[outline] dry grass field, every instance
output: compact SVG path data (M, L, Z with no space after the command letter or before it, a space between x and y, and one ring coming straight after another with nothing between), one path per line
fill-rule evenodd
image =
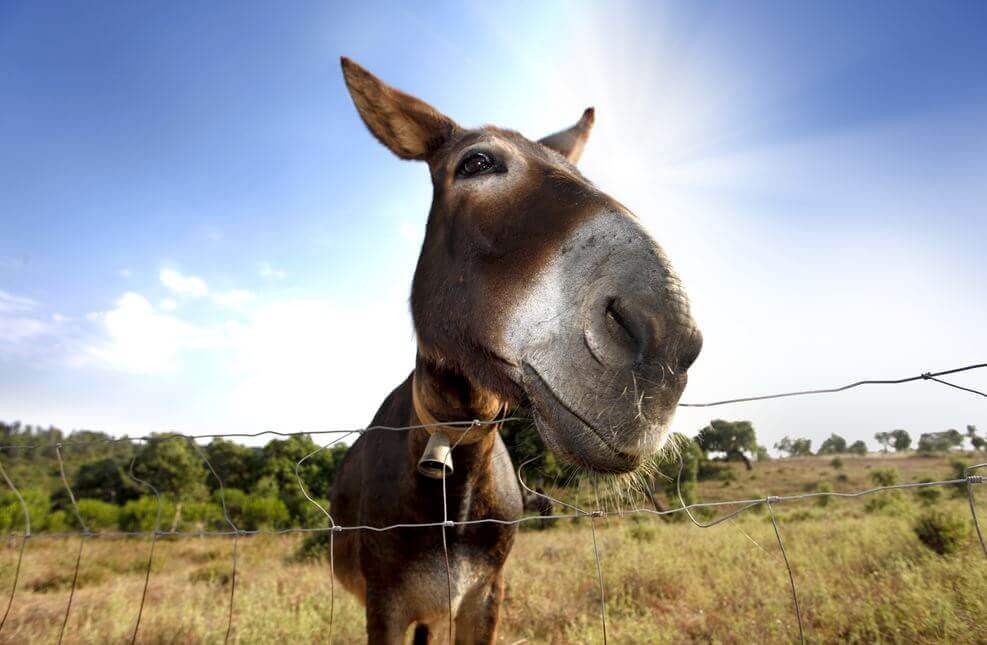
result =
M902 492L883 508L867 507L867 500L832 500L824 507L812 501L780 505L777 513L797 581L808 641L976 643L987 640L987 561L971 532L957 553L942 557L920 544L911 527L922 506L912 492ZM610 642L790 642L798 638L787 575L767 514L753 512L705 530L685 522L646 517L597 520L606 591ZM507 569L508 585L500 639L504 643L601 642L599 595L588 519L521 533ZM294 535L241 538L232 638L245 643L325 641L329 626L329 580L326 562L296 557L302 540ZM226 538L159 539L139 641L149 643L221 642L226 631L232 539ZM148 546L147 539L88 539L67 632L66 642L128 642L138 610ZM872 456L843 458L840 470L823 458L779 460L758 465L749 473L738 467L734 481L703 482L700 500L802 492L825 480L837 491L870 487L868 474L875 468L896 467L903 481L948 477L952 470L946 458ZM38 537L29 541L12 610L0 636L2 642L55 642L61 626L79 540ZM344 592L337 590L333 640L346 643L363 641L363 610ZM19 542L14 538L0 553L0 588L7 597ZM944 488L936 505L969 520L965 499ZM987 517L987 488L979 487L979 512Z

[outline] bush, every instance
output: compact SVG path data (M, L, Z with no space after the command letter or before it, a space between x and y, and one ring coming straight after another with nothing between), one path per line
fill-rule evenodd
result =
M155 529L158 510L157 498L153 496L144 496L135 500L129 501L120 509L118 522L121 530L128 531L138 531L147 532ZM159 530L168 530L175 513L175 505L170 501L162 498L161 502L160 523Z
M900 480L899 471L895 468L880 468L872 471L869 475L872 481L878 486L891 486L897 484Z
M823 481L818 484L817 492L824 493L829 493L833 492L833 486L827 481ZM817 506L822 507L828 506L832 499L829 495L822 495L814 499Z
M217 504L208 502L194 502L183 505L182 514L182 529L194 531L216 529L228 529L229 527L224 520L221 506Z
M942 492L939 488L930 486L931 487L923 487L915 489L915 495L924 506L931 506L937 502L942 496ZM934 480L928 479L920 480L925 484Z
M838 470L843 468L844 464L840 457L834 457L830 462L830 466L834 469Z
M269 497L254 497L248 496L242 508L242 519L236 524L239 528L247 530L255 530L263 528L283 528L289 526L291 517L286 506L280 499Z
M83 498L77 501L78 511L89 530L96 531L103 529L115 528L118 522L120 507L100 500ZM74 513L68 512L69 524L74 528L81 528Z
M919 540L926 546L940 555L946 555L956 552L966 539L969 532L969 528L964 520L957 516L939 511L930 511L920 517L913 528Z

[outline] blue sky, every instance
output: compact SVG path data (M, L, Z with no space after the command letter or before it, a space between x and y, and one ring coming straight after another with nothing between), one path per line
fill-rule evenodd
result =
M591 104L599 119L581 164L586 175L634 210L668 251L689 287L707 341L684 398L703 400L906 374L987 360L984 242L987 237L987 5L980 3L531 3L421 6L202 2L137 6L40 3L0 5L0 419L118 432L292 430L360 426L413 365L414 343L406 302L431 192L425 167L396 160L365 132L344 89L337 57L350 56L396 86L420 96L465 125L496 123L538 137L571 123ZM834 430L855 439L900 426L919 432L987 422L983 400L927 383L825 398L720 408L716 416L752 419L766 444L792 433L820 440ZM691 434L709 419L710 411L680 412L674 428ZM972 387L987 387L987 374L972 374L955 379Z

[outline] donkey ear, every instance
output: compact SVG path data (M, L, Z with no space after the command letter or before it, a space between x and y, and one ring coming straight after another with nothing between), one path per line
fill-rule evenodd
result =
M586 109L578 122L571 127L540 139L539 143L559 153L573 164L578 163L595 120L595 109L591 107Z
M359 65L346 57L342 57L341 62L344 79L360 116L373 135L396 155L404 159L427 160L432 153L446 142L458 127L453 121L426 103L388 85Z

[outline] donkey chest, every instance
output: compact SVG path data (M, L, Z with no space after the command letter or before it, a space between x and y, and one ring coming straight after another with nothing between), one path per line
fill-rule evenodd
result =
M452 547L449 551L449 565L447 570L443 553L433 554L414 563L404 577L400 593L422 620L433 617L446 615L451 600L453 612L457 612L468 598L485 593L499 570L502 563L491 562L488 558L479 557L469 549Z

